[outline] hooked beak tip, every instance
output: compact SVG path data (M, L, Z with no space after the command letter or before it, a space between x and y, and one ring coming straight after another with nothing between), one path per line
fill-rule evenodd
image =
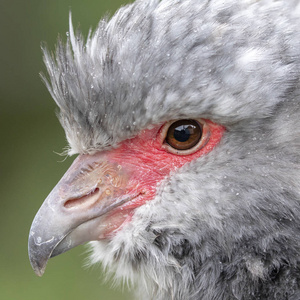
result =
M41 265L40 265L34 260L30 259L30 261L32 268L37 276L41 278L44 273L46 268L47 261Z
M36 269L34 270L35 274L39 277L42 277L45 271L45 268L41 268L43 269Z
M50 257L54 247L57 242L55 241L54 240L48 248L46 243L46 245L42 243L37 243L35 239L33 234L30 234L28 245L28 251L30 263L36 275L40 277L44 274L46 267L48 261Z

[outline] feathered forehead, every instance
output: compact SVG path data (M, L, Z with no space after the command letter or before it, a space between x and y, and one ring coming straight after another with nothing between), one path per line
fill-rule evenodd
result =
M294 81L298 79L299 62L291 64L298 55L300 38L296 36L298 25L281 1L224 1L219 0L211 1L187 0L183 1L165 0L140 0L119 10L110 21L102 20L94 32L89 34L86 42L79 31L75 33L70 19L69 36L65 44L59 39L55 54L51 54L44 48L44 59L50 79L43 77L50 92L60 109L60 119L66 133L70 148L69 153L90 153L114 146L119 142L134 135L151 124L157 124L173 119L182 118L205 117L213 119L223 124L236 122L254 115L258 118L268 115L284 95Z

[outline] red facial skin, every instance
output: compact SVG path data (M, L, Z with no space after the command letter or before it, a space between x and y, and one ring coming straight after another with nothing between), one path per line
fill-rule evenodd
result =
M113 235L126 223L131 220L135 208L139 207L155 197L157 187L162 180L168 176L170 172L199 157L208 154L220 141L225 130L223 126L218 125L206 119L206 132L202 133L206 135L206 140L203 147L193 153L186 155L179 155L168 152L167 147L163 145L165 137L162 133L163 126L159 126L144 131L136 137L122 142L118 148L107 152L107 159L112 163L116 163L124 169L129 176L129 180L126 186L126 194L131 195L136 195L134 199L114 209L106 215L107 224L106 229L98 239L107 238Z
M162 181L170 176L170 173L203 155L207 155L220 141L224 132L225 128L208 120L194 120L202 125L202 132L196 130L197 126L193 122L195 131L190 137L191 148L186 150L177 150L173 147L185 148L185 143L177 140L170 129L171 134L167 137L170 144L166 144L166 136L172 122L143 131L135 138L126 140L120 144L118 148L107 151L100 151L92 155L88 154L79 155L46 199L37 214L31 227L29 239L30 253L30 261L36 273L40 276L44 273L47 261L52 256L58 255L72 248L89 241L108 239L114 237L123 226L130 221L137 208L149 201L153 200ZM203 137L197 142L201 132Z

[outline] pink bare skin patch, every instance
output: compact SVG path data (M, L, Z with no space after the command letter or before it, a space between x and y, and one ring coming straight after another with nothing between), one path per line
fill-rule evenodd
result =
M204 146L194 153L187 155L178 155L168 152L164 146L164 137L160 135L162 126L158 126L152 129L142 131L139 135L132 139L122 142L118 148L110 151L106 154L109 162L115 163L125 169L130 178L126 187L126 194L137 195L136 197L111 211L107 215L105 219L110 224L103 233L102 238L107 238L114 234L126 223L130 221L133 214L134 209L142 205L155 197L157 187L161 181L173 171L191 161L209 153L220 141L224 132L225 128L208 120L205 120L208 128L206 130L207 140Z

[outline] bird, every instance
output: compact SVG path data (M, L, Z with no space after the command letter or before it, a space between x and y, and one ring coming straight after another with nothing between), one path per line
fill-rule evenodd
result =
M65 132L68 143L67 155L78 155L68 170L43 203L33 221L29 234L29 259L34 270L39 277L44 273L48 260L80 244L88 243L90 264L100 264L118 280L132 284L136 299L151 300L255 300L259 299L300 300L300 30L300 1L266 0L138 0L120 8L112 17L102 19L86 39L79 29L74 30L71 17L66 40L59 38L54 52L42 45L47 74L41 76L59 109L59 119Z

